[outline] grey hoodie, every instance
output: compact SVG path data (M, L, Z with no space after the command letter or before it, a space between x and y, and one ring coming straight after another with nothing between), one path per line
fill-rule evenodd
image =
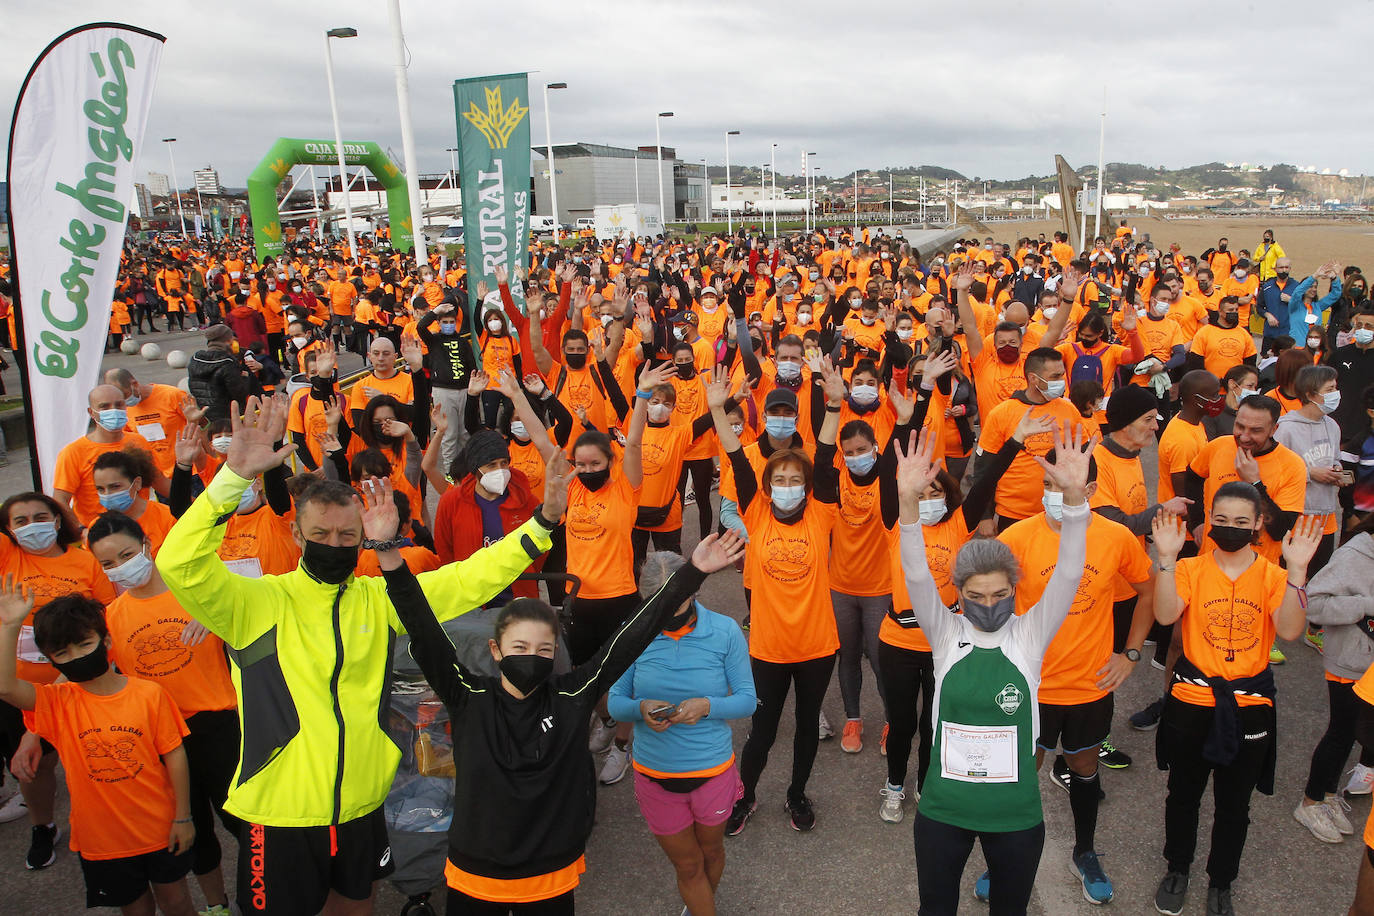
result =
M1340 465L1339 450L1341 439L1339 427L1329 416L1323 416L1318 420L1312 420L1296 410L1281 416L1273 436L1276 440L1302 457L1309 468L1320 467L1329 468ZM1338 486L1329 484L1320 484L1309 478L1306 485L1305 515L1327 515L1339 512Z
M1308 594L1307 621L1324 627L1323 658L1326 670L1333 675L1350 679L1359 679L1374 660L1374 640L1365 634L1363 623L1367 616L1374 616L1374 551L1374 536L1363 532L1336 550L1325 567L1312 578L1307 587Z

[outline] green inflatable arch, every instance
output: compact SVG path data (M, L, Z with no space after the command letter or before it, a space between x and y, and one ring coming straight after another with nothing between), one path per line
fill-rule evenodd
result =
M338 158L334 141L279 138L247 179L248 200L258 261L268 256L279 258L285 249L280 221L276 190L295 164L337 166ZM366 167L385 190L393 245L403 250L413 250L410 207L404 175L376 143L369 142L344 142L343 147L345 164Z

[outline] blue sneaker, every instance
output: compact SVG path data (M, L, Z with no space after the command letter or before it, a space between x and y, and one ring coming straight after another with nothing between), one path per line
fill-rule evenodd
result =
M981 902L987 903L990 898L990 884L989 873L985 870L975 882L974 897Z
M1114 891L1112 883L1103 870L1096 852L1090 851L1082 854L1071 856L1071 868L1082 884L1084 899L1092 904L1099 905L1108 903L1113 899Z

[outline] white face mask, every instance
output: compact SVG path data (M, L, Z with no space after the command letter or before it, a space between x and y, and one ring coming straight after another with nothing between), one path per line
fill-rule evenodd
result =
M913 329L909 328L897 328L896 333L899 340L904 341L910 340L913 336Z
M502 321L498 318L488 319L487 324L488 330L494 333L500 333L504 327Z
M947 510L947 505L944 497L920 500L919 505L920 523L925 526L935 525L943 519Z
M1061 492L1046 492L1042 497L1042 504L1048 517L1056 521L1062 521L1063 517L1064 503L1064 494Z
M658 423L667 422L673 411L673 406L662 403L657 404L649 404L647 407L647 417L652 422Z
M1154 300L1152 307L1154 315L1161 317L1168 313L1171 304L1163 300Z
M797 323L800 325L806 325L810 324L812 316L810 312L798 312L797 317Z
M1337 391L1326 392L1322 396L1323 401L1321 405L1321 409L1324 414L1330 414L1335 412L1339 407L1341 400L1341 393L1338 389Z
M805 488L803 484L793 486L774 486L771 490L771 500L774 506L778 511L786 513L796 509L805 499Z
M514 420L510 424L510 432L512 436L523 440L529 438L526 429L525 425L522 421Z
M1353 332L1353 338L1357 344L1363 345L1367 345L1374 341L1374 329L1362 328L1356 328Z
M852 387L851 393L851 397L854 403L865 406L875 403L879 397L879 390L877 385L857 384Z
M119 566L105 570L107 578L114 584L127 589L140 587L146 584L150 579L155 565L145 549Z
M498 495L505 493L511 476L511 471L507 468L501 468L483 473L479 479L479 485L488 492Z
M300 349L304 348L308 342L308 338L304 336L298 336L292 338L293 343Z
M1244 401L1246 398L1260 393L1258 389L1240 388L1238 395L1238 401Z
M1052 320L1057 313L1058 309L1052 306L1050 307L1046 307L1042 309L1042 315L1047 321Z
M232 441L232 436L226 435L212 438L211 443L213 449L220 454L226 454Z
M732 424L731 428L737 437L742 436L745 428L743 424Z

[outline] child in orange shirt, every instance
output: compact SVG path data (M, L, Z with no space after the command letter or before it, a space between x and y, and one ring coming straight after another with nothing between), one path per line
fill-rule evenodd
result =
M15 662L20 628L34 605L32 593L7 577L0 589L0 699L33 714L33 731L54 744L63 761L71 803L71 848L79 854L90 907L116 907L129 916L152 913L156 907L169 916L195 916L185 877L191 865L194 832L190 810L189 770L181 739L188 733L177 707L159 685L149 680L125 677L111 669L107 655L111 642L100 603L78 595L60 596L35 613L34 638L39 648L68 680L62 684L38 685L18 679ZM46 825L57 839L56 825Z

